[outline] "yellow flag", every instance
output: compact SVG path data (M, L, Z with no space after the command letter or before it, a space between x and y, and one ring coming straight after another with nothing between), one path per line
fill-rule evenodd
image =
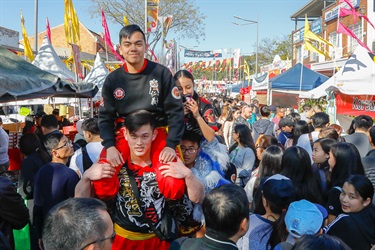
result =
M29 60L31 63L34 59L34 55L30 45L27 33L24 25L25 21L21 11L21 17L22 33L24 41L24 51L25 55Z
M245 65L244 66L244 71L247 75L250 79L250 73L249 66L246 60L244 60Z
M308 50L313 51L320 54L330 58L329 54L324 50L324 46L326 45L334 47L334 45L328 41L317 35L311 31L310 32L310 27L307 19L307 15L305 15L305 22L304 33L305 49ZM315 42L319 44L318 47L314 46L311 42ZM322 49L318 48L320 44L322 44Z
M124 14L123 19L123 21L126 26L129 25L129 22L126 16Z
M305 50L309 50L325 56L326 57L330 58L329 54L328 53L321 50L311 44L310 42L306 41L305 42Z
M65 0L64 22L64 24L65 32L67 43L75 44L79 45L80 43L79 21L77 16L73 5L72 0Z

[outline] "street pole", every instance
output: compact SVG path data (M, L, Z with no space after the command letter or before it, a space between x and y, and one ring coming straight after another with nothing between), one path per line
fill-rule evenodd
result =
M257 77L258 69L258 47L259 49L258 40L259 42L258 37L258 23L259 25L258 20L258 15L257 13L256 26L256 75Z
M35 0L34 2L35 6L34 21L34 49L37 54L38 48L38 0Z
M165 62L164 57L164 26L163 28L164 24L164 16L159 16L159 18L161 25L161 57L160 64L165 65L164 60Z
M248 23L240 24L235 22L231 22L234 24L238 26L240 26L252 24L256 24L256 63L256 76L258 72L258 53L259 43L258 30L259 32L258 25L258 14L257 17L256 22L255 20L251 20L245 19L241 17L237 16L232 16L235 18L246 22Z

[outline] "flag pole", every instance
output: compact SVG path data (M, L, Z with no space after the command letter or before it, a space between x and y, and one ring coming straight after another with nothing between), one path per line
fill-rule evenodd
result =
M147 0L145 0L145 26L144 33L147 34L148 33L147 26ZM146 44L147 42L147 35L146 37Z
M34 30L35 34L34 41L34 49L37 54L38 48L38 0L34 0L35 5L34 22Z

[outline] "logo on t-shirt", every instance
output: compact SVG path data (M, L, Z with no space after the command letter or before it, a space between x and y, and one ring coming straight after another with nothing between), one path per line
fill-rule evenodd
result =
M176 99L181 99L180 93L177 87L173 87L171 92L172 96Z
M113 93L115 99L120 100L122 100L123 99L125 95L125 91L121 88L117 88Z
M212 109L207 109L209 110L206 110L203 116L204 116L205 120L209 123L213 123L215 122L215 118L214 113Z

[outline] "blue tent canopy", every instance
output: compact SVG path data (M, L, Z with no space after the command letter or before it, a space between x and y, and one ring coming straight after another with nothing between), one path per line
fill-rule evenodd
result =
M293 90L300 90L300 82L302 78L301 90L306 91L313 89L319 86L327 80L328 80L328 77L318 73L304 66L300 62L283 73L269 80L271 83L272 89ZM302 74L301 72L302 69Z

